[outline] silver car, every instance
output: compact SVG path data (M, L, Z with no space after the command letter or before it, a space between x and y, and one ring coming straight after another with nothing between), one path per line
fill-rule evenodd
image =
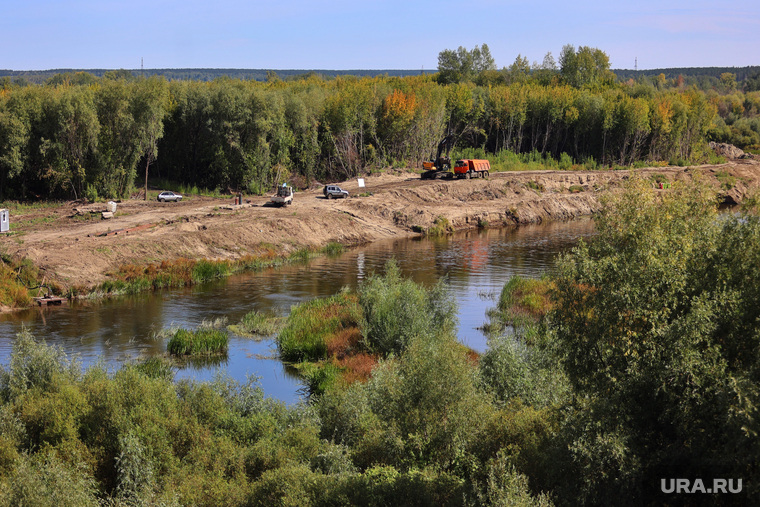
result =
M160 203L161 202L173 201L180 202L183 196L179 194L175 193L171 191L165 191L158 194L157 199Z
M349 192L340 188L339 186L335 185L328 185L324 187L323 192L327 199L340 198L346 198L349 196Z

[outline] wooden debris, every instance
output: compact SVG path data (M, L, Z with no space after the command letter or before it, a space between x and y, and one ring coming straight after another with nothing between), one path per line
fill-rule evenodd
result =
M44 297L37 297L33 298L38 305L43 306L59 306L68 301L66 299L61 297L47 296Z

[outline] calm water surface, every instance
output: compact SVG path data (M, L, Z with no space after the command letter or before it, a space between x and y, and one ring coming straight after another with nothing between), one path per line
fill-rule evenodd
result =
M100 361L115 369L124 361L166 352L166 341L154 339L156 331L173 326L195 328L204 320L226 317L231 325L253 309L286 315L292 305L317 297L332 295L345 286L354 288L372 272L381 272L388 259L395 258L403 274L420 283L431 285L446 275L451 290L459 305L459 340L481 353L486 349L486 338L478 329L487 320L485 315L506 282L514 275L537 278L548 270L556 256L594 233L593 221L587 219L573 222L459 233L445 238L386 241L352 249L337 257L321 257L307 263L234 276L220 281L188 288L95 302L75 302L69 307L38 308L12 314L0 315L0 364L7 364L16 334L25 327L36 337L61 346L68 354L78 354L84 366ZM209 363L192 365L178 371L176 377L208 381L221 371L242 382L248 375L257 375L266 394L290 403L298 401L301 382L276 357L276 346L271 338L262 341L231 335L227 357Z

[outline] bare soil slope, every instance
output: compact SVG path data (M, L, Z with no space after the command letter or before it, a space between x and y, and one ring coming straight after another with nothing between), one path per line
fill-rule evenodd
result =
M124 264L142 264L185 257L189 258L232 259L274 250L282 254L304 247L319 247L332 241L350 245L415 234L432 226L438 216L446 217L456 230L486 224L498 226L566 219L590 214L599 208L599 196L619 188L631 171L570 172L564 171L531 171L524 172L492 173L489 179L424 181L412 172L386 173L365 178L366 188L360 189L356 180L340 183L351 195L350 199L326 200L319 189L297 192L292 206L277 208L268 205L269 197L250 197L241 205L232 205L234 199L188 198L178 203L162 203L131 200L118 203L116 216L106 221L84 209L105 210L105 204L83 206L73 203L10 215L14 233L0 238L3 253L28 258L45 270L48 276L65 286L91 287L105 280L106 273ZM664 174L670 182L690 179L699 175L725 193L730 200L739 202L760 184L760 162L753 160L738 160L719 166L641 169L634 171L646 178ZM76 216L73 208L85 213Z

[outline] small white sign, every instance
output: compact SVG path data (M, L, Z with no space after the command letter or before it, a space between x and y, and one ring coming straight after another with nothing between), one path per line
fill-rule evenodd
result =
M9 230L9 211L6 209L0 209L0 232L8 232Z
M363 178L359 178L358 181L358 185L360 188L364 188L365 186L365 182Z

